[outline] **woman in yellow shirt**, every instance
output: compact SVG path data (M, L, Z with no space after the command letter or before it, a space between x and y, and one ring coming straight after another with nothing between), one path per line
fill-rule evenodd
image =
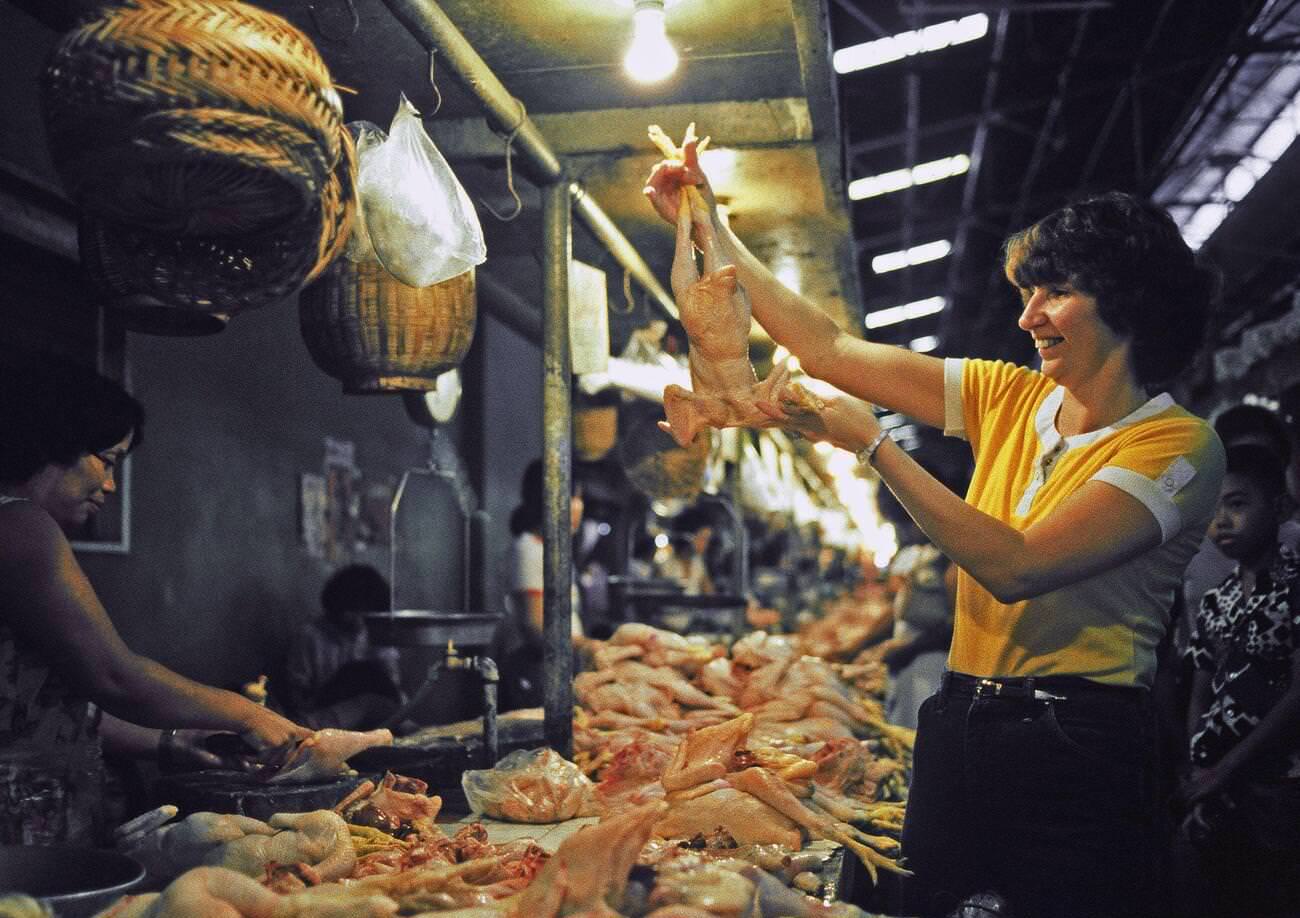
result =
M1042 365L1036 370L981 359L942 359L856 338L842 331L822 309L777 281L721 220L691 142L683 159L658 164L644 190L662 217L674 220L683 184L696 184L709 202L713 220L694 231L715 234L734 261L758 322L813 375L850 394L809 413L776 396L766 410L797 430L854 452L877 472L934 544L960 567L953 642L943 688L922 706L902 853L917 876L907 913L942 915L973 893L991 889L1007 899L1013 914L1036 918L1112 918L1153 915L1156 813L1154 721L1149 697L1157 644L1167 626L1174 590L1209 521L1223 472L1223 449L1208 425L1150 387L1184 370L1200 345L1215 276L1195 260L1166 212L1125 194L1111 193L1062 208L1007 241L1005 273L1024 301L1017 325L1033 338ZM865 399L969 441L976 467L965 499L948 490L887 437Z

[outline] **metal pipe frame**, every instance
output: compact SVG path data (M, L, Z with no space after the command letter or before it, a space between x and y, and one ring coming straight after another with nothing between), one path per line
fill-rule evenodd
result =
M542 188L543 258L543 496L544 500L543 543L544 734L548 745L566 758L572 758L573 670L571 621L572 609L572 538L570 515L572 435L571 366L569 331L569 267L572 255L571 208L568 184L562 180Z
M454 77L483 104L490 126L504 134L513 134L525 174L541 188L563 181L563 165L519 100L513 96L456 26L433 0L383 0L394 15L426 49L440 53ZM591 232L646 291L666 314L675 319L677 312L673 299L632 245L598 205L575 183L567 183L579 214Z

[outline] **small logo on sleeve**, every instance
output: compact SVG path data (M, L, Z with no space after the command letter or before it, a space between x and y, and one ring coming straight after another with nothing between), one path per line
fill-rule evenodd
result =
M1184 457L1180 456L1173 461L1157 478L1155 482L1157 486L1165 495L1171 499L1187 485L1196 476L1196 468Z

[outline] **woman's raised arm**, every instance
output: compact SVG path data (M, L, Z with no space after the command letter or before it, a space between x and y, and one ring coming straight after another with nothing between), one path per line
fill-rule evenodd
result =
M845 332L815 303L781 283L720 218L715 198L697 159L695 139L688 138L683 148L684 160L665 160L656 165L643 190L655 209L669 224L675 224L683 186L698 186L708 206L718 239L737 268L738 279L750 299L754 317L775 340L798 358L805 372L854 395L936 427L944 426L944 378L942 360L889 345L864 341Z

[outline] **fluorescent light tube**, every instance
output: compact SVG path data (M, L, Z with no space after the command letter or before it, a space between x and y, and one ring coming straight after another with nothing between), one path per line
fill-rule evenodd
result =
M873 329L907 321L941 312L946 307L946 299L942 296L933 296L928 298L867 313L864 320L867 328Z
M977 13L955 20L944 21L918 30L909 31L834 51L832 61L835 72L844 74L895 61L915 54L937 50L978 39L988 32L988 15Z
M947 256L951 250L951 242L947 240L937 240L903 250L881 254L872 258L872 268L875 273L880 274L939 259Z

